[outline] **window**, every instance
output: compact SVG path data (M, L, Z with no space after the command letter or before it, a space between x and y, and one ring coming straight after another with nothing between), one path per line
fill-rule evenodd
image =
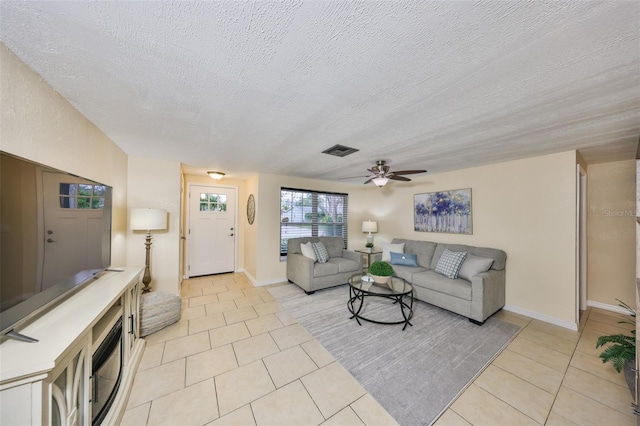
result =
M348 231L347 226L348 194L323 192L288 188L281 188L280 255L286 257L287 247L287 242L289 238L316 236L341 236L344 241L344 247L347 248L347 237Z
M59 188L60 208L67 209L103 209L105 203L106 185L69 183L60 183Z
M227 212L227 197L225 194L205 193L201 193L200 196L199 208L201 212Z

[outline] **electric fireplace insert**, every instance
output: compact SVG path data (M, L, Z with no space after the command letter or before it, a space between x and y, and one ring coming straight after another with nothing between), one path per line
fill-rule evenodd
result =
M123 349L122 326L122 318L120 317L117 322L93 355L92 362L92 396L91 400L92 414L92 424L97 425L101 424L113 402L117 393L121 379L122 371Z

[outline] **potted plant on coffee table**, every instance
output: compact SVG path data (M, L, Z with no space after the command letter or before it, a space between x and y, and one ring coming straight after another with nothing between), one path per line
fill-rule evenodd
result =
M609 343L611 344L599 355L603 363L610 361L618 373L624 371L627 383L633 395L635 395L635 372L634 374L636 349L635 340L636 330L631 330L631 335L619 334L600 336L597 341L596 349ZM636 318L636 312L630 307L617 298L619 305L629 311L631 317ZM624 320L618 322L636 325L635 322Z
M392 277L394 273L393 267L389 263L382 261L375 261L371 263L368 269L368 274L373 278L375 283L380 284L386 284L390 277Z

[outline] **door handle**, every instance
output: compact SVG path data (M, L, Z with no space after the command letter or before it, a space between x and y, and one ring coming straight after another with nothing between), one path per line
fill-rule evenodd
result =
M48 238L46 241L49 243L53 243L58 241L53 240L52 238Z
M234 236L234 234L232 233L230 234L228 235L230 236Z

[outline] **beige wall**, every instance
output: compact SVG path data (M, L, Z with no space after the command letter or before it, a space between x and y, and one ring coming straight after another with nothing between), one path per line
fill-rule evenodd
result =
M152 208L168 210L168 227L166 231L152 231L152 243L150 256L151 284L152 289L168 293L179 294L181 278L180 273L180 246L181 168L179 163L170 161L133 157L129 157L129 181L128 208ZM143 266L145 262L145 248L144 244L146 232L140 231L128 231L126 266L138 265Z
M260 202L262 198L259 193L258 188L258 175L254 175L247 179L243 196L241 198L243 201L245 208L242 208L239 213L239 222L243 223L244 235L244 270L255 283L258 283L257 278L258 238L258 228L263 221L261 220L262 206ZM254 223L250 225L247 218L246 205L247 200L250 194L254 195L256 207L256 211Z
M365 246L366 236L360 232L361 221L369 219L378 221L379 231L374 240L377 245L397 237L431 241L450 242L499 248L507 251L507 304L509 308L569 327L575 326L575 225L576 215L575 174L576 152L570 151L558 154L415 178L412 183L393 182L383 188L350 185L273 175L259 175L259 220L255 252L259 252L256 276L258 282L273 282L286 276L286 264L279 261L278 248L280 207L278 202L280 187L287 187L345 192L349 194L349 249ZM413 196L420 193L472 187L474 235L460 235L419 232L413 231ZM253 256L247 243L247 259Z
M127 155L92 123L83 116L38 75L30 69L2 43L0 43L0 118L0 148L4 151L56 168L113 186L112 249L112 265L124 265L126 256L127 186Z
M594 302L617 306L616 297L631 306L635 306L635 273L636 251L635 231L636 213L636 167L635 160L589 165L588 170L588 275L588 298L590 303Z
M361 231L361 221L369 219L378 221L379 231L374 240L377 245L397 237L442 242L450 242L498 248L507 251L507 304L509 308L569 327L575 326L575 228L576 212L575 175L576 153L571 151L563 153L439 174L429 174L416 178L410 183L393 182L382 188L270 175L259 175L258 215L256 237L256 272L254 276L259 283L273 282L286 276L286 263L280 261L278 254L279 228L279 191L282 186L299 188L349 193L349 249L363 247L367 238ZM413 194L472 187L473 235L461 235L418 232L413 230ZM253 251L247 242L247 260Z
M388 242L394 237L491 247L505 250L507 254L506 303L509 308L566 326L575 325L575 214L576 209L575 178L576 154L572 151L563 153L420 177L410 184L398 185L393 183L382 188L369 187L350 198L350 202L354 207L349 216L358 223L366 219L378 220L379 232L375 238L376 243ZM413 194L461 188L472 188L473 235L463 235L417 232L413 230ZM364 244L364 235L359 235L360 245Z
M249 272L258 284L264 284L278 282L286 277L286 263L280 260L279 250L280 234L280 187L286 187L334 192L353 193L358 186L344 184L328 181L324 181L268 174L260 174L257 179L257 191L253 194L256 198L256 220L253 228L248 235L249 239L255 236L255 247L248 243L247 263ZM256 186L251 179L247 186L255 190ZM350 203L349 210L350 215L352 210ZM349 219L349 227L353 222ZM252 272L255 267L255 273Z

